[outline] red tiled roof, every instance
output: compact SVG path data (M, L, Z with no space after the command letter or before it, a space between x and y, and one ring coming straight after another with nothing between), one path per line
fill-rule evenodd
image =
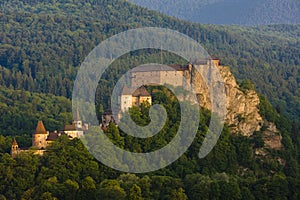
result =
M65 125L64 130L65 131L76 131L77 130L75 124L74 123L71 125Z
M56 132L52 132L50 133L49 134L49 135L46 140L47 141L53 141L59 137L60 133Z

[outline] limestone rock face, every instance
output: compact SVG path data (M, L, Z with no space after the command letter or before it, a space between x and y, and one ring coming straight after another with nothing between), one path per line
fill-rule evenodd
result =
M257 94L254 90L249 90L242 92L239 88L234 77L230 71L228 67L219 66L220 73L224 80L227 100L227 112L226 119L229 124L236 125L235 131L240 131L243 135L248 136L252 135L253 131L259 131L263 123L263 119L259 113L258 107L260 102L259 98Z
M280 149L283 147L282 142L282 137L275 124L265 121L259 113L259 108L260 100L256 91L249 89L241 89L237 83L233 75L230 71L229 67L219 65L219 63L213 62L210 64L197 65L187 74L185 74L185 78L189 80L197 96L199 105L212 111L211 97L209 88L206 83L209 82L214 88L219 81L215 79L217 71L221 77L220 82L224 85L226 96L226 121L231 128L233 134L240 134L249 137L251 137L255 131L261 131L263 141L265 147L257 150L257 155L266 155L265 148L276 149ZM213 98L220 98L220 95L213 94ZM214 70L208 66L214 66ZM262 130L263 125L265 129Z
M223 79L222 82L225 86L226 98L226 107L227 111L226 118L226 122L231 126L234 133L239 133L245 136L251 136L254 131L259 131L263 124L263 120L259 112L258 106L260 102L257 93L253 90L241 91L233 75L230 71L229 67L221 66L217 66L220 72L221 78ZM208 69L200 73L193 69L191 77L191 83L193 86L197 95L200 106L210 109L212 107L208 88L201 74L205 75L211 75ZM204 70L204 67L200 67L197 69Z
M282 148L282 142L281 144L282 138L282 137L276 127L274 123L268 123L268 125L265 131L263 131L262 136L262 138L265 144L264 146L268 148L274 149L278 149Z

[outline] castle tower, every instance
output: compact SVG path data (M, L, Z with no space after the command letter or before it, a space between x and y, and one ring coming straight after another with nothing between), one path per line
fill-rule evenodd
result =
M122 108L120 108L122 112L128 111L132 106L132 93L129 88L125 85L123 88L122 93L120 99L120 107Z
M47 145L47 144L46 140L48 136L48 132L46 130L42 121L38 121L38 122L35 132L33 133L32 142L32 146L37 147L39 149L45 149Z
M215 56L211 56L212 62L215 66L219 66L220 64L220 59L219 58Z
M14 140L11 147L11 156L14 158L18 155L19 151L18 143L17 142L15 138L14 139Z
M76 108L76 115L73 121L74 126L75 124L76 129L82 129L82 122L80 118L78 108Z

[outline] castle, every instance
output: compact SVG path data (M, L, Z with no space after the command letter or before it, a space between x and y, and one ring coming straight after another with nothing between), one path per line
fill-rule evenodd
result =
M176 64L172 65L169 65L169 67L158 65L141 66L137 67L132 70L131 69L130 83L131 87L135 87L143 85L151 85L152 82L156 85L165 85L165 84L174 86L175 87L182 86L184 82L183 81L183 77L191 73L193 66L190 62L189 64L184 66Z
M32 135L32 146L29 148L19 148L19 147L17 142L15 138L11 147L11 155L12 157L16 157L19 153L24 152L31 152L35 154L42 155L45 151L48 145L50 144L61 135L67 135L70 139L77 138L81 137L84 133L84 131L88 130L88 125L86 124L83 125L81 119L80 121L78 113L77 111L76 119L74 119L71 125L65 125L64 129L60 131L56 131L52 132L47 131L42 121L38 121L36 128Z
M155 83L153 85L171 85L174 87L179 87L185 85L184 80L188 80L190 84L192 82L191 77L195 66L199 66L201 68L207 69L208 66L212 66L219 67L220 65L220 61L217 57L213 56L211 58L207 59L195 60L192 64L191 62L186 65L174 64L166 66L160 65L151 65L139 66L131 70L130 75L130 87L138 87L142 85L152 85L151 83Z
M136 107L140 106L144 102L148 102L151 106L152 102L152 98L151 94L147 91L144 85L170 85L174 87L181 87L185 85L185 81L191 85L193 81L192 79L192 75L194 72L194 64L204 68L208 66L220 66L220 60L215 57L209 58L211 59L198 60L194 62L196 64L189 63L185 65L174 64L167 67L162 65L148 65L135 67L134 69L130 70L129 83L129 87L124 86L118 100L119 112L115 118L110 110L105 111L102 115L102 122L100 126L104 130L111 122L116 124L121 117L121 113L128 111L130 107L136 106ZM132 88L137 88L136 90L132 90Z
M130 87L135 88L140 87L133 92L128 87L124 86L119 99L119 113L116 120L110 111L107 111L102 114L102 122L99 126L104 129L111 123L116 123L121 116L121 113L127 111L134 106L139 107L144 101L152 105L152 97L143 85L151 85L151 81L155 85L163 85L167 84L175 87L184 86L184 79L187 79L191 84L192 82L193 64L189 63L188 65L169 65L169 69L160 65L143 66L134 68L130 73ZM32 148L19 148L17 141L14 139L11 149L11 155L14 157L21 152L31 151L35 154L42 155L48 145L52 143L57 138L62 135L67 135L70 139L81 137L88 128L88 124L83 124L79 117L78 110L76 113L76 117L71 125L66 125L62 131L58 131L50 132L46 130L42 121L38 121L35 131L32 136ZM206 66L210 65L219 66L220 62L218 58L212 57L214 58L195 61L198 66Z

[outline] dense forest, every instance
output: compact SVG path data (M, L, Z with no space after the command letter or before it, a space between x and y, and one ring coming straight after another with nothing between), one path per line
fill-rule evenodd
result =
M71 123L72 118L71 101L64 97L60 97L49 94L35 93L31 93L27 91L21 90L11 90L4 88L0 86L0 117L1 115L0 134L6 136L27 135L31 135L35 126L36 126L37 120L43 120L47 126L49 130L53 131L56 130L61 130L65 124Z
M11 1L1 0L1 17L0 72L0 85L14 89L23 89L29 91L49 93L70 98L74 79L79 66L91 50L100 42L112 35L132 28L150 26L155 26L173 29L188 35L202 44L211 55L217 55L221 60L223 64L230 66L237 79L249 79L255 83L259 92L267 95L274 106L278 108L292 119L299 119L300 108L299 91L300 56L299 47L300 42L299 37L300 27L295 25L277 25L248 28L236 26L225 26L203 25L181 21L134 5L125 1L110 0L80 1L74 0L54 1L50 0L42 1L35 0L25 1Z
M300 77L300 25L279 25L251 27L203 25L187 22L136 6L126 1L110 0L0 0L0 195L0 199L164 199L299 199L300 127ZM218 56L223 64L229 66L244 90L248 90L246 82L255 87L260 94L260 112L264 119L275 123L282 136L283 149L279 150L265 149L261 131L255 132L252 137L230 134L230 128L226 124L216 148L205 158L200 160L197 154L207 131L211 113L206 109L201 109L198 132L193 144L176 162L166 168L146 174L126 174L109 168L97 161L86 149L81 140L61 137L50 146L43 157L24 153L13 159L9 154L13 138L17 139L20 147L28 147L31 143L31 135L38 120L43 120L48 131L61 130L65 124L71 123L72 119L71 99L73 83L80 65L91 50L102 41L111 36L126 30L145 26L153 26L173 29L188 35L202 44L210 54ZM168 111L167 126L155 137L147 139L139 139L128 136L112 123L105 132L111 141L123 149L135 152L145 152L162 147L175 136L179 118L178 111L178 102L163 87L155 88L147 87L153 96L154 103L162 103ZM185 61L168 53L155 50L149 50L140 52L133 52L120 58L113 63L109 72L104 74L104 79L99 81L96 106L99 120L102 112L109 106L109 96L116 81L124 72L133 67L151 61L169 63L184 63ZM149 123L149 105L143 105L140 109L133 107L129 113L137 124L144 125ZM255 151L262 148L267 152L266 156L257 155Z
M12 138L8 136L0 136L0 197L10 199L142 199L224 199L299 199L299 173L297 153L297 146L293 144L290 135L290 125L288 121L278 115L267 100L262 97L261 110L265 120L276 113L275 122L282 134L284 147L282 150L274 150L266 148L267 156L263 156L255 153L257 149L265 147L261 136L261 132L257 132L251 137L230 134L230 129L226 126L223 130L221 137L211 153L203 159L198 159L198 152L207 130L210 119L210 111L201 109L199 125L196 137L190 148L176 161L168 167L152 172L144 174L136 174L122 173L107 167L96 160L87 150L80 139L70 140L66 135L59 138L47 148L43 157L26 153L21 153L14 160L9 154ZM155 137L144 139L131 138L111 123L105 132L111 141L123 149L135 152L146 152L153 149L160 148L169 142L174 136L178 122L178 101L163 87L148 88L154 96L154 103L162 104L168 111L167 125ZM149 122L149 105L143 104L141 108L134 107L128 111L137 124L144 125ZM93 145L93 151L103 147Z
M216 0L172 0L174 1L166 0L129 0L129 1L153 10L159 11L168 15L178 17L178 18L204 24L222 24L233 25L231 24L250 25L255 26L255 25L278 24L300 24L300 19L299 8L300 4L299 1L289 0Z

